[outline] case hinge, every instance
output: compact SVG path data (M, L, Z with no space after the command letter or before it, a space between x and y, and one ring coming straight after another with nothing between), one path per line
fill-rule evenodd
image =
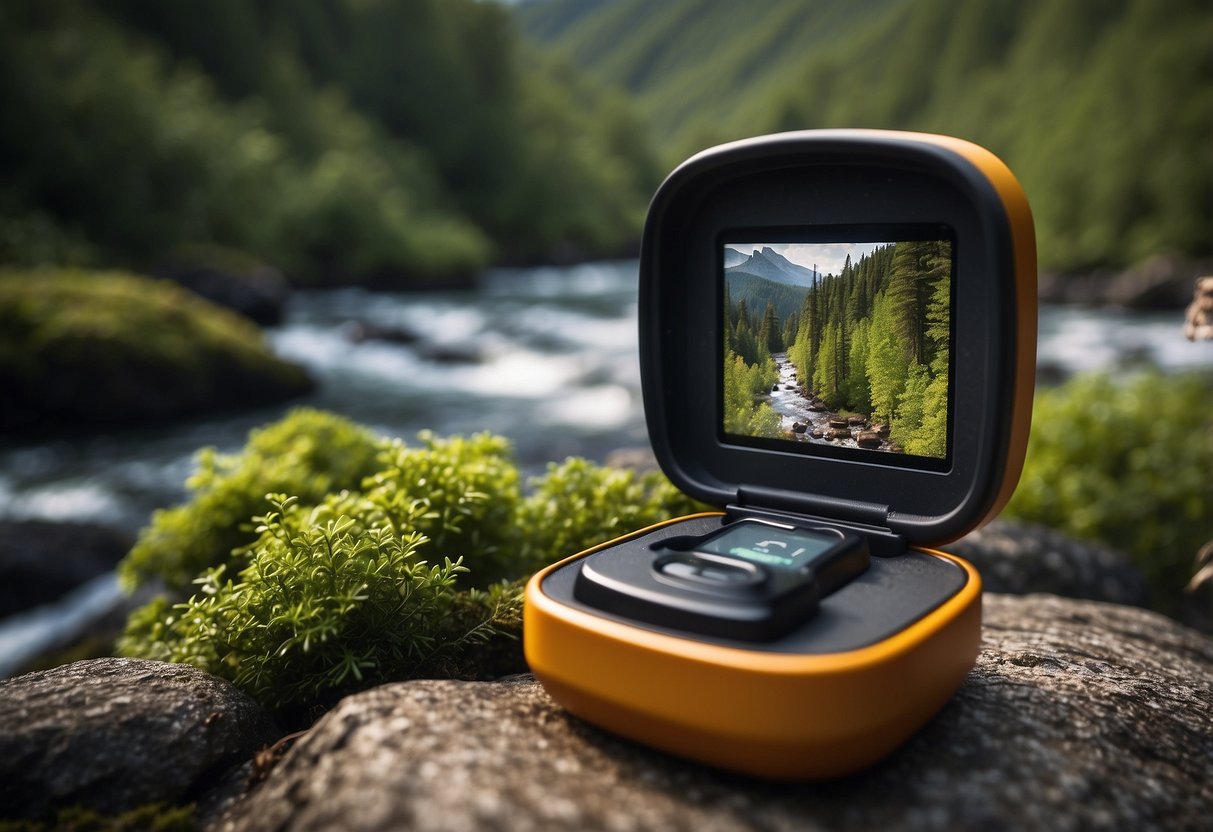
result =
M868 539L872 555L883 557L895 556L905 551L908 545L905 536L889 529L889 507L870 503L859 502L806 493L792 493L770 489L743 487L738 490L737 503L728 506L726 510L728 516L734 520L742 517L759 518L800 526L807 524L837 526L863 535Z

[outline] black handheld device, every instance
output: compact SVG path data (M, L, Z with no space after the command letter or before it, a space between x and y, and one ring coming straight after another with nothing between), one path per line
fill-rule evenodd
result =
M761 641L776 638L805 623L815 614L819 601L868 568L869 552L866 539L830 526L804 527L745 519L708 534L662 539L628 557L587 558L582 564L574 587L575 597L588 605L628 615L640 621L702 634Z

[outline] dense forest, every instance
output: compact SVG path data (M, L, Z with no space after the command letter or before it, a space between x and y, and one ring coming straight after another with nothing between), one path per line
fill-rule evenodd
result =
M1213 5L1201 0L1025 0L873 0L837 4L822 0L666 0L657 11L649 0L537 0L519 8L523 29L598 79L631 92L672 164L693 151L720 141L781 130L826 127L872 127L921 130L961 136L990 148L1010 165L1024 185L1035 214L1042 267L1068 270L1125 265L1155 254L1206 256L1213 252L1213 38Z
M977 5L956 0L752 0L666 0L537 0L513 6L475 0L211 0L201 3L149 3L138 0L11 0L0 9L0 262L14 265L61 264L152 270L173 259L271 263L297 281L410 282L468 274L487 265L613 256L633 252L647 201L664 170L709 143L778 130L835 126L884 127L946 132L983 143L1008 161L1025 185L1036 216L1042 266L1065 269L1124 265L1154 254L1213 254L1213 57L1213 7L1196 0L995 0Z
M834 414L863 416L863 424L885 423L895 448L915 455L945 457L947 449L952 244L945 241L911 241L882 245L852 261L849 254L838 274L826 274L801 291L800 308L781 317L775 302L789 287L742 272L727 269L724 344L724 432L766 438L794 438L768 401L779 376L774 356L784 352L794 367L801 394L828 407Z
M0 263L69 264L150 269L171 259L269 262L299 281L405 282L471 273L493 262L610 256L630 250L660 168L622 93L607 92L522 41L506 8L473 0L295 0L289 3L213 0L203 3L149 3L132 0L13 0L0 7Z

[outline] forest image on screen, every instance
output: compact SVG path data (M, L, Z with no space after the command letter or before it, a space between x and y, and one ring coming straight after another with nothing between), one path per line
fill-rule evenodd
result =
M890 242L724 243L723 432L730 436L899 453L938 459L947 457L952 246L949 240L915 240Z

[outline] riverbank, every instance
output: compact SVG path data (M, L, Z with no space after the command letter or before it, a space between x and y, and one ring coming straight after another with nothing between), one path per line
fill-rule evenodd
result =
M192 417L182 421L22 439L0 438L0 518L94 523L133 534L147 523L152 511L182 501L198 448L210 446L227 453L239 449L252 428L276 420L297 403L339 412L382 433L410 440L425 427L447 435L491 429L510 438L523 474L540 474L547 462L577 454L601 461L618 448L647 447L636 348L636 262L625 261L489 273L469 292L393 293L360 289L296 290L287 301L283 323L265 329L271 351L304 367L318 385L311 394L289 403ZM1180 312L1045 306L1040 312L1038 372L1050 383L1092 370L1130 375L1134 369L1157 368L1166 373L1213 368L1213 344L1185 340ZM351 337L351 321L411 337Z
M771 355L779 370L779 381L765 398L781 419L780 426L791 440L840 447L893 452L902 452L904 448L889 439L889 425L880 423L872 423L868 416L853 414L841 414L832 410L798 378L797 371L785 351Z
M1195 281L1201 276L1213 274L1213 259L1202 260L1159 255L1123 269L1099 268L1079 273L1042 271L1038 279L1038 300L1043 304L1074 305L1088 307L1108 307L1144 311L1182 310L1192 300Z

